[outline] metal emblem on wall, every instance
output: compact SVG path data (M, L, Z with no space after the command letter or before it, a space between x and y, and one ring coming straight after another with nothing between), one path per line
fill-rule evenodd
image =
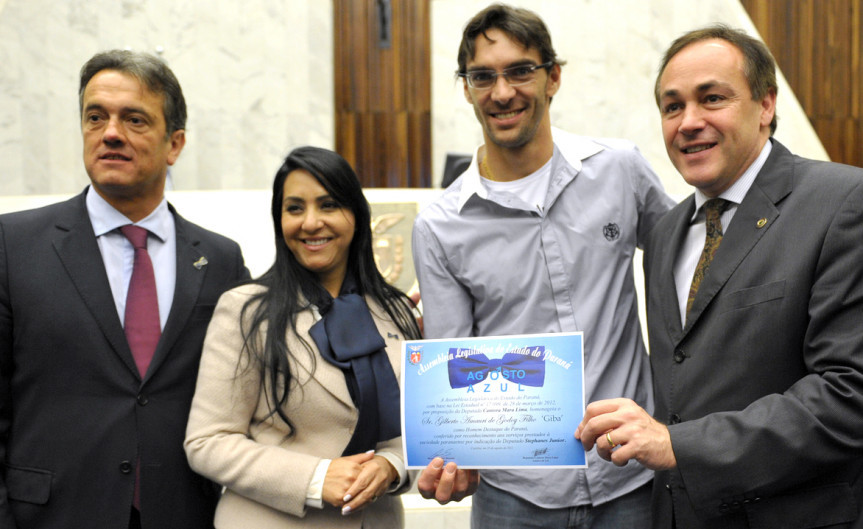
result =
M417 212L417 206L416 202L404 203L382 203L370 203L371 210L374 258L380 272L388 282L408 294L412 293L418 289L412 258L411 238L412 228Z

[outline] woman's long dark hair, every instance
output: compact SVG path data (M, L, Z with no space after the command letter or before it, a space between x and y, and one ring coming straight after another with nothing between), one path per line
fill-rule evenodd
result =
M307 146L294 149L288 156L274 178L271 211L274 229L276 252L275 262L270 269L254 282L266 287L243 305L240 321L245 323L248 311L252 311L249 326L243 324L244 350L249 356L249 368L259 368L261 379L269 388L267 397L272 406L271 414L276 414L294 431L294 426L282 409L288 399L292 376L288 358L299 353L288 348L285 330L294 333L315 362L314 350L296 331L296 321L298 312L308 309L307 301L319 307L326 307L332 299L315 274L302 266L296 259L284 241L281 227L285 181L290 173L299 169L309 172L341 206L351 210L355 219L355 230L348 253L347 272L355 277L360 295L369 296L381 305L406 339L419 339L421 334L411 308L414 304L404 293L387 283L376 266L373 255L370 207L362 192L358 178L349 164L338 153L320 148ZM265 341L260 340L260 332L267 328Z

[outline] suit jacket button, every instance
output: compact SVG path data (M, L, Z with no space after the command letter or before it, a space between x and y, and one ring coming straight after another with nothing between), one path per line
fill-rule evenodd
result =
M676 363L681 363L683 362L685 358L685 353L681 350L679 349L674 352L673 358Z
M677 414L671 414L669 417L669 424L677 424L681 422L681 417Z
M143 406L147 405L149 401L147 396L144 394L139 394L137 397L137 401L139 405Z
M122 461L119 466L119 468L120 472L124 474L128 474L132 472L133 470L133 465L128 461Z

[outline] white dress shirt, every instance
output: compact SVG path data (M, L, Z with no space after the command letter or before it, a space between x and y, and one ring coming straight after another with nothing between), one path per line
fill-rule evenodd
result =
M88 214L96 236L121 324L124 325L126 298L134 263L134 247L118 229L133 222L114 208L90 187L87 192L86 203ZM148 251L153 265L156 283L161 328L164 329L172 304L176 281L176 234L174 217L167 206L167 201L164 197L160 204L145 218L134 224L148 230Z

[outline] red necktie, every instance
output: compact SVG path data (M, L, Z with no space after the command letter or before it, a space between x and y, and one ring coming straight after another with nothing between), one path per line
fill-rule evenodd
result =
M147 229L132 225L127 225L120 228L124 236L130 241L134 248L134 264L126 300L124 330L137 367L142 378L146 373L160 338L161 331L155 277L152 263L147 250Z
M155 276L151 260L147 250L147 229L132 225L121 226L121 231L134 247L134 263L126 300L124 330L137 367L142 378L143 378L150 364L161 334ZM136 464L136 475L133 499L133 506L140 511L140 465L139 460Z

